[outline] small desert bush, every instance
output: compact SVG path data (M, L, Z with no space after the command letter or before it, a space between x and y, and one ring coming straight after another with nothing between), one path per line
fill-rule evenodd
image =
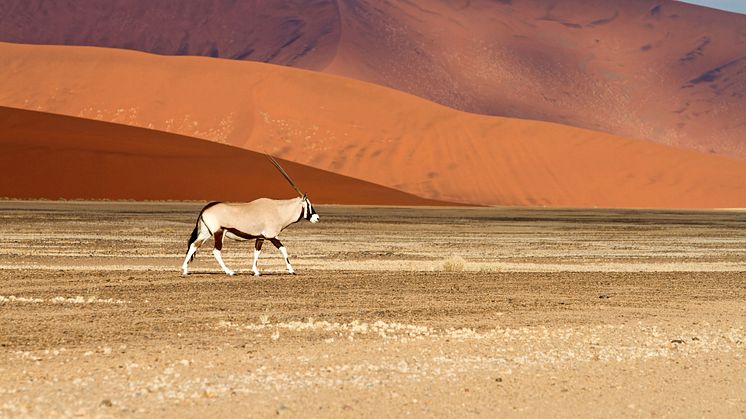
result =
M443 261L442 266L442 270L446 272L460 272L465 269L466 261L462 257L458 256L453 256Z

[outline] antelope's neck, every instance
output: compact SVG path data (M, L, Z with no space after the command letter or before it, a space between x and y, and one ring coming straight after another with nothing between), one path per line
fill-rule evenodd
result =
M280 210L282 218L285 220L284 225L286 227L301 220L303 208L301 198L295 198L286 201L281 207Z

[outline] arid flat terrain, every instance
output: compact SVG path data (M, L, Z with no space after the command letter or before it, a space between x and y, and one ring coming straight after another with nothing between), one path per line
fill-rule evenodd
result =
M260 259L261 278L249 275L251 244L228 242L222 252L228 265L239 272L235 278L222 274L210 252L211 241L200 250L188 278L178 271L201 203L0 201L0 416L169 417L201 416L380 417L392 416L575 417L746 417L746 211L704 211L393 208L318 206L322 223L292 225L282 237L298 275L286 275L279 252L267 243Z

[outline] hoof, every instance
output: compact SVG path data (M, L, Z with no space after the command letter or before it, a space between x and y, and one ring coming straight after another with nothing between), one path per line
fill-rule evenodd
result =
M293 272L289 272L290 275L297 275L295 271L291 271Z
M233 271L229 272L226 272L227 275L233 277L231 276L235 276L235 272L231 272Z
M254 271L253 276L259 276L261 275L260 272L255 272Z

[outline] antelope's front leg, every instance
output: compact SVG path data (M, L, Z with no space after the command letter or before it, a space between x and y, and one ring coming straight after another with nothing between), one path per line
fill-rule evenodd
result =
M213 251L215 258L219 264L226 274L230 276L234 276L235 272L229 269L225 264L222 258L221 252L222 248L223 231L219 229L214 235L215 247Z
M280 241L279 239L275 238L271 239L270 238L271 243L276 247L278 248L282 255L286 264L286 267L289 273L295 275L295 272L290 263L287 251L285 247Z
M256 276L260 276L260 273L257 266L257 262L259 257L264 240L263 238L257 238L255 244L255 248L253 258L252 271L255 277Z

